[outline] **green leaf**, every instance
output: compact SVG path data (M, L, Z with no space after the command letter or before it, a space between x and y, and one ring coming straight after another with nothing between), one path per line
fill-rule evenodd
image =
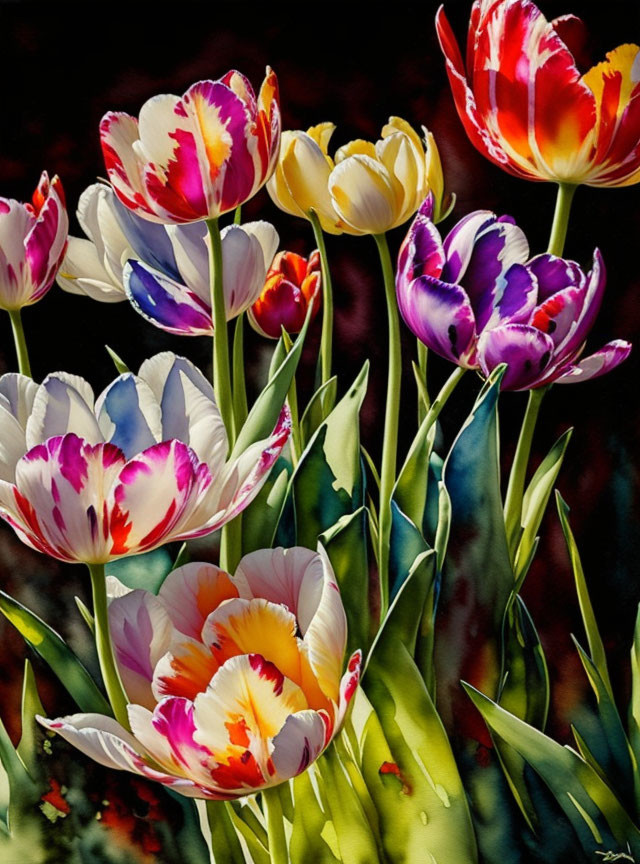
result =
M500 382L504 369L490 376L478 396L472 411L455 440L444 464L443 481L450 498L451 521L436 622L435 647L436 687L438 693L448 694L439 706L446 727L468 738L469 711L466 698L459 686L460 679L465 678L497 695L502 666L502 632L504 615L513 589L514 579L505 532L500 477L498 402Z
M584 627L586 632L591 658L602 679L604 685L611 699L614 700L608 669L606 656L591 602L577 546L568 519L570 509L557 490L556 497L557 507L571 563Z
M524 494L522 510L522 532L516 554L514 569L518 576L525 569L550 496L558 476L573 429L568 429L556 442L539 466Z
M207 800L206 805L207 820L211 834L211 840L216 864L246 864L245 857L230 814L231 810L227 802Z
M112 360L119 374L125 374L130 373L130 369L128 367L115 351L105 344L105 348Z
M42 758L39 749L39 742L43 733L35 719L36 715L44 715L45 711L40 700L31 662L25 659L21 708L21 737L17 749L18 756L33 779L41 779L42 765Z
M634 778L636 809L640 812L640 771L638 767L640 763L640 604L636 619L633 642L631 650L631 666L632 688L628 718L630 743L634 759Z
M380 860L379 852L374 833L361 803L350 781L343 764L337 752L335 745L331 745L317 763L318 770L322 777L325 794L323 803L330 814L335 831L338 846L342 860L351 864L369 864Z
M424 864L428 862L456 862L471 864L477 861L477 850L465 793L450 746L449 740L420 674L404 643L394 628L389 628L373 652L364 681L364 689L375 711L367 721L362 743L362 768L367 787L378 811L383 848L390 864Z
M76 605L85 623L94 637L95 634L95 623L93 615L81 598L76 595L74 598Z
M244 554L263 548L270 548L273 544L275 533L282 511L288 487L291 470L291 464L281 456L275 464L260 491L252 503L242 513L242 549Z
M405 516L411 520L415 526L422 528L427 500L428 470L429 462L437 429L435 416L428 414L422 423L412 443L393 490L392 499Z
M177 555L171 567L171 571L179 568L187 564L190 560L190 556L187 544L185 540L181 545Z
M408 577L416 559L430 548L416 526L399 508L392 498L391 505L392 521L390 539L389 570L391 590L390 597L394 598Z
M438 485L439 498L437 530L436 528L434 547L436 551L437 559L437 568L440 572L444 563L450 535L452 510L450 496L443 482L439 480Z
M368 513L366 507L361 507L354 513L343 517L333 526L320 536L320 541L325 548L337 579L348 623L347 657L359 647L365 654L373 638L369 596L369 550L370 542Z
M295 522L297 530L297 544L314 550L320 534L327 530L343 516L355 512L364 502L364 487L361 467L358 414L366 392L369 363L365 363L362 370L349 390L318 429L302 455L290 482L290 490L295 509Z
M523 600L516 594L505 615L505 675L498 701L503 708L536 728L544 729L548 713L550 694L549 677L545 656L536 630ZM504 772L515 799L531 829L535 830L540 822L531 798L526 775L526 763L520 754L502 740L496 740L495 745Z
M9 806L7 820L8 830L13 834L20 830L21 823L29 819L33 807L40 797L41 791L39 786L30 775L13 745L4 725L0 719L0 761L7 774L9 783Z
M312 397L303 413L300 423L303 447L309 442L317 429L334 408L337 396L337 377L333 376L318 388Z
M57 633L36 615L4 592L0 591L0 610L26 641L47 663L74 700L82 712L94 712L112 716L111 708L84 666Z
M592 856L595 850L626 849L627 842L636 858L640 853L640 834L615 795L593 769L574 751L557 743L538 730L506 711L470 685L463 684L465 690L493 733L516 750L544 781L554 795L576 832L585 851Z
M313 765L310 769L295 777L293 783L294 816L290 844L291 864L338 864L342 860L333 853L338 852L334 826L329 816L325 813L315 792L311 777L313 772L317 786L317 768Z
M165 546L157 549L137 555L128 556L105 564L106 574L117 577L125 586L131 589L143 589L154 594L158 592L169 572L174 569L172 559Z
M266 832L249 806L238 801L229 802L227 810L236 833L244 839L254 864L271 864L271 857L269 853Z
M632 751L616 706L610 695L596 666L579 644L576 639L572 637L596 699L597 724L582 724L580 716L575 718L574 723L576 730L598 765L609 786L615 791L622 802L629 808L634 807L634 769L632 761Z
M309 304L306 319L290 351L286 353L282 339L277 344L271 366L276 368L270 374L268 383L258 397L238 435L236 442L229 459L235 459L251 445L270 436L276 425L298 365L310 319L313 304Z

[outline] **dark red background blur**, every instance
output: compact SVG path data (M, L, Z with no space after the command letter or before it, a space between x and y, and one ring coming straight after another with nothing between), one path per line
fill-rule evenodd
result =
M258 86L268 62L279 75L284 128L302 128L329 119L337 124L334 147L356 137L374 138L393 113L435 132L444 164L447 188L459 196L455 211L443 228L475 208L513 214L530 239L532 254L546 249L556 187L515 180L483 159L467 141L453 106L432 22L438 3L278 4L210 3L112 4L0 3L0 129L0 195L27 200L43 168L62 177L71 214L83 189L104 172L97 134L99 119L109 109L137 112L145 99L162 92L180 93L199 78L215 78L236 66ZM534 446L538 459L568 425L576 428L558 485L569 504L597 614L608 647L617 691L623 699L628 685L628 653L640 590L640 539L638 535L639 351L637 347L623 367L595 383L553 388L544 404ZM177 339L151 327L126 304L108 305L65 294L56 287L23 316L36 380L58 369L85 375L99 392L115 374L103 346L108 342L134 370L146 356L169 348L190 358L206 371L211 358L208 339ZM590 341L593 350L614 337L635 340L640 330L640 194L637 186L619 190L579 189L575 201L565 254L588 266L594 246L602 248L609 276L606 300ZM366 357L372 358L372 386L363 410L363 438L373 452L379 452L386 370L386 327L382 289L373 240L343 236L327 240L336 294L335 360L343 391ZM543 526L543 542L524 591L544 643L553 675L556 735L566 734L566 713L584 681L568 634L582 635L576 600L555 512L551 508ZM24 547L4 525L0 526L0 585L49 620L85 656L82 628L72 600L74 593L87 599L87 581L83 567L63 567ZM640 40L640 8L637 2L539 2L548 18L571 11L586 19L593 62L620 43ZM24 645L9 626L0 621L2 715L15 735ZM278 212L264 190L244 209L243 218L265 218L276 223L284 247L307 253L313 248L309 225ZM445 441L450 442L470 408L479 382L468 375L443 416ZM501 401L503 451L508 467L526 395L508 393ZM404 332L405 378L402 449L407 447L414 429L415 399L409 371L415 342ZM46 709L52 714L72 708L67 699L38 664ZM7 315L0 315L0 373L17 368ZM264 373L265 343L251 333L246 356L255 381ZM449 0L445 8L462 39L471 0ZM317 324L304 356L303 384L310 383L320 329ZM429 367L434 391L450 369L436 358ZM390 238L394 255L406 229L400 227Z

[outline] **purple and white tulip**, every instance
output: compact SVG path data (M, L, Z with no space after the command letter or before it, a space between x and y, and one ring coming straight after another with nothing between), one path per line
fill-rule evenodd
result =
M167 542L206 535L232 519L252 501L289 436L290 424L288 412L284 410L271 436L248 447L239 457L227 462L227 438L211 385L189 361L166 351L144 362L137 376L129 373L117 377L96 400L86 380L66 373L53 373L39 387L23 375L10 374L0 377L0 516L12 525L21 540L34 549L64 561L98 563L150 550Z
M114 302L129 299L136 310L157 327L177 335L211 335L213 331L207 230L204 222L182 225L160 225L139 217L120 202L111 188L102 184L93 184L84 191L79 202L78 219L89 240L70 237L68 250L58 277L58 284L65 290L106 302ZM227 320L231 320L250 308L260 295L266 275L277 249L279 239L275 228L268 222L258 221L237 225L229 225L222 230L223 285Z
M463 218L443 240L431 219L433 202L427 197L414 220L400 250L396 283L398 305L405 321L414 334L431 350L461 367L480 370L485 377L500 364L507 363L502 390L526 390L552 383L570 383L603 375L625 360L632 346L623 340L612 341L594 354L580 360L586 340L601 305L606 279L601 253L595 249L592 269L586 275L576 262L545 254L529 259L529 245L523 232L508 215L499 217L489 211L476 211Z
M338 733L360 677L361 651L354 652L343 675L347 633L346 618L335 577L326 553L297 548L260 550L244 556L233 577L211 564L193 562L170 573L157 596L143 590L130 591L111 576L107 580L110 591L109 624L119 671L128 699L129 732L111 718L97 714L78 714L53 720L37 719L100 764L146 776L191 798L234 799L286 781L308 768Z
M23 203L12 199L0 198L0 308L11 311L34 304L46 294L52 285L64 255L67 241L68 219L61 180L56 175L50 182L46 170L42 175L30 203Z

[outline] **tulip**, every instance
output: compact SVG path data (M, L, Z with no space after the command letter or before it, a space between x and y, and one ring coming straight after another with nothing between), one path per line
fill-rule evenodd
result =
M12 199L0 198L0 308L11 311L33 304L42 298L52 285L64 254L67 239L68 221L62 184L57 176L50 181L46 170L42 175L32 198L32 203L22 203Z
M409 328L428 348L463 368L479 369L485 377L502 362L508 364L501 388L508 390L526 390L552 383L570 383L604 375L628 357L630 344L617 339L588 357L579 359L601 304L606 280L604 265L600 251L595 249L592 270L586 275L577 263L544 253L529 260L529 246L525 236L509 216L498 217L489 211L474 211L459 222L443 241L430 218L432 203L428 198L413 222L400 251L396 284L399 309Z
M303 326L307 313L309 302L315 298L312 319L318 312L321 280L319 251L315 250L308 259L291 252L279 252L267 274L262 292L250 309L248 315L249 322L258 333L269 338L279 338L283 327L287 333L298 333Z
M64 254L67 241L68 223L64 193L60 179L56 176L50 181L47 172L43 171L30 203L22 203L12 199L0 198L0 308L8 311L12 325L20 372L30 376L31 371L20 311L22 307L34 304L46 294L52 285Z
M580 76L565 36L582 23L572 15L548 22L531 0L482 0L473 4L468 36L466 66L442 7L436 17L437 29L458 114L472 143L481 153L508 172L525 179L597 186L622 186L640 182L640 49L635 45L622 45L607 54L607 59Z
M346 638L346 619L335 577L325 552L298 548L255 551L242 559L233 577L211 564L191 563L170 573L157 596L142 590L129 591L110 576L113 597L109 607L109 622L119 670L127 694L130 733L113 719L97 714L78 714L53 720L37 719L100 764L146 776L190 798L229 799L251 794L291 779L315 761L339 730L359 679L361 653L355 652L342 675Z
M183 96L159 95L147 101L140 111L139 120L124 113L108 112L100 123L101 142L109 179L117 195L125 206L150 221L171 224L189 223L215 218L234 209L252 197L272 174L278 154L280 139L280 116L276 75L269 68L257 98L248 79L233 69L218 81L206 80L192 85Z
M102 184L95 184L87 188L80 199L78 218L89 240L70 238L69 248L58 277L58 284L65 290L106 302L114 302L129 299L136 310L157 327L178 335L211 335L213 331L211 304L207 232L204 224L165 226L152 223L127 210L119 201L111 188ZM277 248L278 234L270 223L260 221L225 227L221 233L223 264L223 282L227 321L245 312L261 293L268 268Z
M211 385L189 361L166 352L144 362L137 377L130 373L119 376L95 401L92 389L84 379L64 373L51 374L38 388L24 376L2 376L0 385L0 514L28 546L61 560L97 564L152 549L170 541L206 535L232 519L253 500L289 435L290 421L285 410L270 438L254 444L238 457L226 462L227 440Z
M267 188L275 204L286 212L309 218L309 211L313 209L323 230L329 233L380 234L404 222L413 215L431 188L436 193L439 216L444 219L442 168L433 136L425 130L426 151L416 132L402 118L392 117L382 131L382 138L376 144L358 139L336 150L335 161L327 154L328 143L335 128L332 124L324 123L305 131L284 132L279 162Z

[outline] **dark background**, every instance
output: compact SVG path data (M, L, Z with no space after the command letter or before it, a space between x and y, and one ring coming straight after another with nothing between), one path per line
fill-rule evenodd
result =
M181 93L197 79L218 77L234 66L246 74L258 88L267 62L275 68L280 82L283 128L303 128L327 119L337 123L333 148L355 137L376 139L389 114L401 115L417 128L423 123L435 133L444 165L447 188L458 195L456 209L442 229L477 207L512 214L528 235L533 255L546 249L556 187L513 179L479 155L469 144L454 109L432 23L438 3L280 4L208 3L114 4L0 3L0 195L27 200L43 168L62 177L71 215L82 190L104 172L97 132L99 120L108 109L137 113L145 99L162 92ZM628 653L640 590L640 545L638 537L638 379L640 352L636 349L624 366L596 382L553 388L546 399L533 446L539 459L567 426L576 427L558 485L570 506L597 615L610 656L615 685L622 700L628 689ZM115 375L103 347L108 342L133 370L149 355L166 348L187 355L206 372L210 361L210 340L172 337L146 323L126 304L106 305L54 289L23 316L36 380L58 369L85 375L98 393ZM367 356L372 359L372 386L363 410L363 440L374 453L379 453L386 381L386 326L382 287L373 240L346 236L328 239L336 303L335 360L343 392ZM576 195L565 253L587 267L596 244L602 249L609 275L604 305L587 349L594 350L613 337L634 340L640 328L638 253L640 245L640 198L637 186L619 190L581 188ZM543 638L553 677L554 733L564 738L568 713L585 684L568 634L582 635L574 589L555 511L551 507L543 526L543 542L523 592ZM84 568L60 565L24 547L4 524L0 528L0 585L52 623L86 657L83 627L73 605L73 593L88 599ZM538 4L549 18L571 11L585 18L589 35L584 69L620 43L640 40L640 9L637 2L542 2ZM1 622L0 713L15 735L24 646L9 626ZM244 209L243 218L267 218L279 229L282 246L308 254L314 243L308 224L277 211L264 190ZM469 374L442 418L445 443L449 443L471 407L479 382ZM405 452L414 429L415 398L409 370L416 345L407 331L403 333L405 361L401 453ZM501 401L504 465L509 466L526 394L506 394ZM261 382L271 345L248 332L247 363L254 388ZM50 715L70 710L69 701L37 665L45 706ZM17 368L7 315L0 315L0 373ZM317 322L303 357L302 389L311 382L320 331ZM449 1L446 10L460 38L464 38L470 2ZM451 369L436 358L429 364L433 392ZM405 226L389 236L394 256L405 232ZM80 234L74 218L71 233Z

